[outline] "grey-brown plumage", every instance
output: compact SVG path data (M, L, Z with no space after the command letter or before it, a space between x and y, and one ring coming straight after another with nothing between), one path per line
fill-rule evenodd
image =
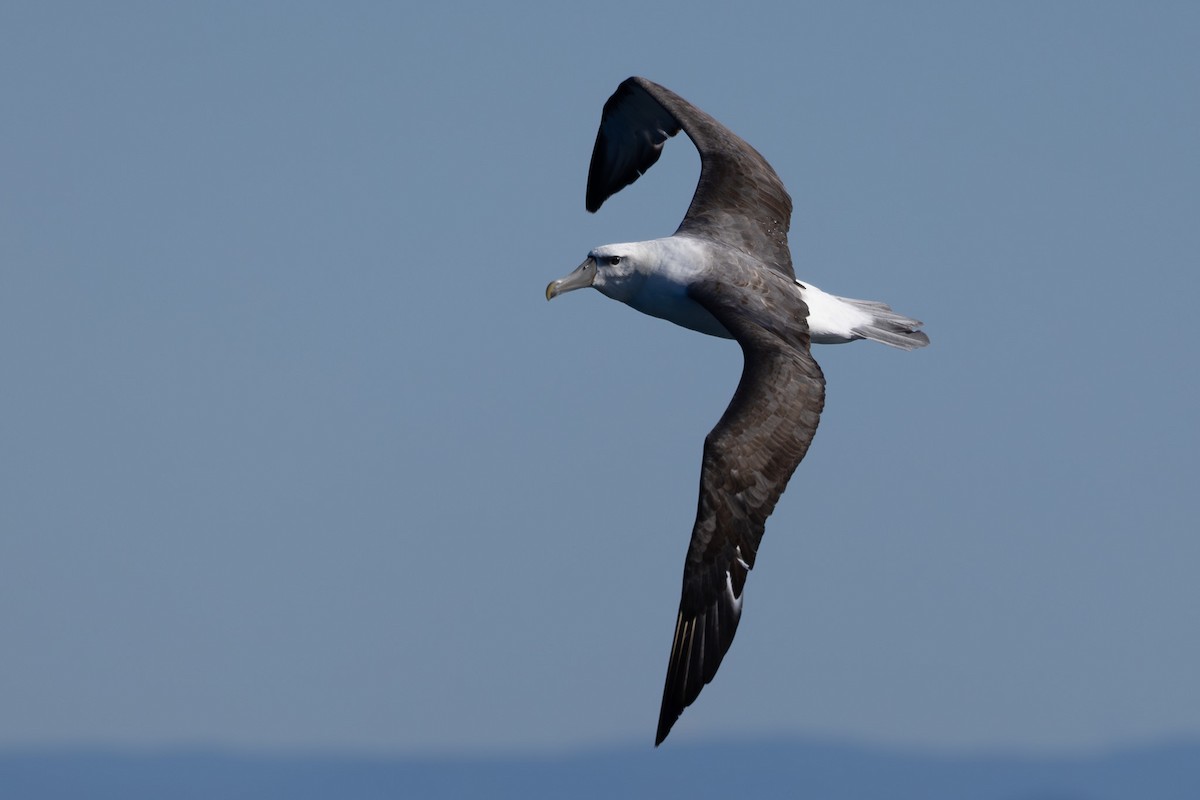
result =
M737 631L746 574L753 565L766 521L813 438L824 401L824 378L810 353L805 304L792 285L794 277L787 237L792 209L791 199L775 171L756 150L707 114L673 92L641 77L627 79L605 104L589 171L586 208L595 212L610 195L633 182L659 159L664 141L684 129L701 154L701 174L691 203L677 233L711 240L753 256L761 264L744 264L742 257L722 265L722 278L690 285L688 295L712 314L741 344L745 360L742 378L727 410L705 441L697 515L684 570L682 593L655 741L661 744L680 715L714 676ZM784 279L762 274L759 265L769 266Z
M736 339L744 354L743 374L728 408L705 440L697 512L684 569L681 597L655 742L661 744L680 715L714 676L733 640L741 614L744 584L756 557L766 521L812 441L824 403L824 378L809 349L814 338L828 344L869 337L908 350L928 343L917 321L894 313L884 304L835 297L794 279L787 237L793 203L777 174L757 151L707 114L674 93L641 77L625 80L605 104L589 170L586 207L594 212L612 195L633 182L659 159L664 141L683 130L699 150L702 171L688 211L673 237L645 242L595 248L576 271L546 287L547 298L588 285L639 310L702 332Z
M677 233L712 239L741 249L788 277L794 277L787 239L793 203L781 180L765 159L752 147L706 113L673 92L644 78L632 77L623 82L605 104L589 170L586 208L595 213L610 196L635 181L659 159L664 142L683 129L698 149L702 161L701 174L691 203Z
M753 567L767 519L813 439L824 404L824 377L811 355L807 329L802 324L781 332L761 325L752 303L757 299L769 307L769 313L804 318L807 312L797 293L770 287L780 281L773 273L747 274L747 284L731 292L728 284L700 283L690 293L728 328L743 348L744 362L742 378L722 418L705 439L698 508L684 570L682 593L657 729L656 745L663 741L682 712L712 679L732 642L741 613L741 599L748 570Z

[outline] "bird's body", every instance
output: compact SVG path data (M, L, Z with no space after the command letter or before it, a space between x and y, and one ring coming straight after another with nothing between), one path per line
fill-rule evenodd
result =
M683 234L673 236L642 242L605 245L592 252L599 259L617 255L622 262L598 273L593 287L612 299L622 302L641 312L699 332L724 338L734 338L718 320L688 296L687 287L710 271L723 271L729 279L737 266L746 262L751 270L762 266L738 250ZM812 344L836 344L880 336L870 333L881 315L901 319L910 326L921 323L893 314L885 304L839 297L827 293L810 283L794 282L796 289L808 309L806 320ZM920 338L912 338L912 331L905 330L907 337L897 346L909 349L925 344Z
M546 297L589 286L640 311L702 333L737 340L746 359L742 376L729 407L705 440L697 515L685 564L681 599L656 738L660 744L683 710L712 678L730 645L740 617L746 575L753 566L766 521L813 438L824 403L824 377L810 353L810 343L841 343L866 338L909 350L929 343L917 321L892 312L885 304L836 297L794 277L787 241L792 202L776 173L759 153L707 114L661 86L641 78L630 78L606 101L589 173L586 207L593 212L610 196L635 180L658 159L663 142L683 129L701 153L701 176L689 210L675 235L650 241L607 245L593 249L573 273L547 286Z

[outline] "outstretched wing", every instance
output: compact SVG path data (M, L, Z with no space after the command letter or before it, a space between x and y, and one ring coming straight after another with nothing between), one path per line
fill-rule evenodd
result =
M697 515L684 569L682 592L655 743L661 744L684 709L696 699L704 685L712 680L733 639L739 621L745 580L754 562L767 519L813 439L824 403L824 377L809 351L806 305L790 283L761 271L733 284L701 284L689 288L689 295L712 313L735 337L744 351L742 378L725 413L705 440Z
M784 185L769 163L751 146L706 113L669 90L643 78L632 77L624 81L605 103L590 165L585 207L594 213L612 195L634 182L659 159L664 142L682 129L695 144L701 159L701 174L693 199L677 232L722 242L751 254L784 275L794 278L787 238L793 205Z

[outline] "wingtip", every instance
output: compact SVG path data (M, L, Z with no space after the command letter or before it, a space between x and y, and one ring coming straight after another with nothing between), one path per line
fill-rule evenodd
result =
M673 726L674 722L678 720L678 715L673 719L668 720L665 716L660 716L658 727L656 734L654 746L659 747L669 734Z

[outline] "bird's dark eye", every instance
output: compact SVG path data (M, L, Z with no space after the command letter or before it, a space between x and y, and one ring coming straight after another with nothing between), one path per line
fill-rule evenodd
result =
M607 259L609 266L615 266L621 263L621 256L611 256Z

